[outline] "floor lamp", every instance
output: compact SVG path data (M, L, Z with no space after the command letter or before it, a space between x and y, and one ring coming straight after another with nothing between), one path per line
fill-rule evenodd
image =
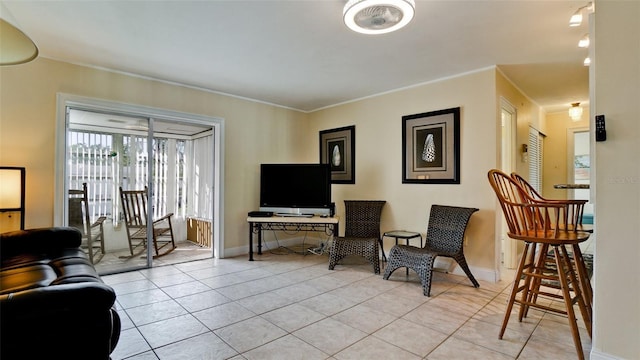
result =
M0 233L16 230L23 230L25 219L25 167L0 167Z

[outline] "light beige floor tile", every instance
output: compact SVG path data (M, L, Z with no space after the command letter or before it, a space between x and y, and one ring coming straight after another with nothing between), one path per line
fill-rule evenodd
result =
M364 338L367 334L359 330L331 318L327 318L294 332L293 335L310 344L328 354L332 355Z
M198 281L192 281L185 283L163 287L162 290L174 299L186 296L211 290L211 288L204 284Z
M229 286L226 287L216 288L217 291L223 295L233 300L236 300L273 290L267 286L264 281L253 280L255 281L244 282Z
M451 311L451 309L441 307L441 306L432 304L433 300L432 300L425 303L402 317L404 319L433 329L446 334L451 334L457 330L461 325L469 319L469 317Z
M128 358L134 355L143 353L152 349L140 332L135 328L130 329L121 331L119 342L111 355L111 360L118 360Z
M133 323L138 326L187 314L187 311L174 300L169 300L127 309L126 312Z
M189 360L193 359L204 360L208 360L229 359L239 354L224 342L217 336L210 332L203 334L161 347L155 350L157 355L160 360Z
M261 317L265 319L288 332L292 332L327 317L325 315L298 304L293 304L285 307L262 314Z
M419 356L424 357L444 341L448 336L435 330L408 321L403 319L399 319L379 330L372 335L396 346Z
M512 359L514 358L506 355L463 340L452 337L450 337L441 345L428 355L425 359L430 360L439 360L464 359L483 360L487 359L496 360L503 360Z
M323 292L318 289L304 283L299 283L291 285L273 291L277 294L292 300L296 302L304 300L313 297Z
M471 319L453 334L453 337L473 343L484 347L510 356L514 358L518 355L526 343L529 337L529 333L523 333L513 330L505 332L503 339L498 338L500 327L492 324Z
M248 309L256 314L262 314L291 304L295 301L277 294L274 291L264 293L240 299L237 303Z
M348 299L328 293L324 293L308 299L304 300L298 303L308 308L323 314L327 316L330 316L343 311L356 305L357 303Z
M195 317L211 330L214 330L255 316L255 314L238 304L231 302L193 313Z
M397 317L400 317L415 309L424 303L423 299L414 297L404 298L406 297L396 295L395 288L389 291L376 296L364 302L363 304L372 308Z
M138 327L139 331L144 337L152 348L156 348L197 335L207 332L208 330L204 325L190 314L188 314L148 324Z
M250 360L273 360L288 359L323 360L328 358L328 355L314 347L291 335L288 335L244 353L244 357Z
M373 359L378 358L383 354L384 359L395 360L409 360L414 359L419 360L420 357L386 342L378 338L372 336L369 336L333 356L339 360L348 360L352 359L356 360L365 359Z
M518 359L527 360L573 360L577 358L576 350L572 343L568 344L562 344L549 341L545 338L536 336L532 336L522 351ZM583 348L585 359L589 359L590 347L588 348Z
M332 316L333 319L337 320L356 328L368 334L371 334L392 322L396 319L396 317L365 305L358 305Z
M182 297L175 299L175 301L185 308L188 312L194 312L202 310L230 302L231 300L214 290L210 290L198 293Z
M439 295L430 302L433 305L438 305L451 311L460 314L471 316L490 302L497 294L468 286L456 285Z
M240 353L247 351L265 344L288 334L285 331L265 320L259 317L255 317L215 330L214 333L233 348Z
M157 302L166 301L172 299L165 293L159 289L151 289L117 296L118 302L122 307L122 308L127 309L133 307L151 304Z
M114 290L118 296L123 296L129 294L143 291L147 290L158 289L158 287L152 281L143 278L139 280L127 282L122 282L114 285L110 285Z
M234 274L225 274L223 275L213 276L199 279L200 282L208 286L212 289L216 289L233 285L238 284L244 281L239 277Z
M566 345L572 347L573 345L573 336L567 319L565 318L566 323L562 323L545 319L543 318L533 333L533 336L547 339L548 341ZM584 328L578 327L580 338L583 348L590 347L591 345L591 340L588 334Z
M178 270L171 266L167 266L160 268L166 270L150 273L146 275L148 279L154 283L158 287L165 287L174 285L178 285L188 283L194 281L195 279L188 275Z

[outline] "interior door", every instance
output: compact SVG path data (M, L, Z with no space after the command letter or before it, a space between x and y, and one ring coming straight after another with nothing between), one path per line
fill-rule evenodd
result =
M516 128L517 120L515 107L502 98L501 105L501 122L502 126L501 141L502 150L501 155L502 161L500 169L509 175L516 168L515 163L517 159L516 132ZM502 266L511 269L516 267L518 258L517 249L518 249L516 241L507 236L507 225L503 215L498 213L502 220L501 225L500 237L501 245L501 252L500 254Z

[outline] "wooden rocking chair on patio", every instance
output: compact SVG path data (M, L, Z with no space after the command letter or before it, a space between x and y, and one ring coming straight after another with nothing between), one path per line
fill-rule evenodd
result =
M107 218L103 216L97 218L95 222L91 223L89 210L88 199L87 183L83 183L83 189L70 189L68 195L68 225L77 229L82 233L82 248L86 250L92 264L95 264L101 260L105 253L104 240L104 232L103 223Z
M147 187L143 190L124 190L120 186L120 192L129 245L131 256L134 256L134 249L140 246L147 247L147 205L148 201L147 192ZM168 254L176 248L175 244L171 219L174 213L169 213L153 221L152 239L155 252L154 258ZM160 250L170 245L170 248L161 253Z

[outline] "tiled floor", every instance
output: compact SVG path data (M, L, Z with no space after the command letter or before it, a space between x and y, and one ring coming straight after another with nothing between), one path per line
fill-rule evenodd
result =
M423 296L417 277L410 275L408 280L403 270L397 270L387 282L359 259L348 259L348 265L338 265L334 271L329 271L327 255L277 255L266 253L250 263L246 256L229 259L208 259L138 271L104 276L104 281L116 290L118 310L123 322L121 337L111 359L367 359L371 358L404 359L577 359L566 318L533 310L521 324L513 315L502 341L497 338L510 288L508 281L495 284L481 281L480 289L473 288L467 278L450 274L436 273L430 298ZM585 330L580 328L586 358L592 343Z

